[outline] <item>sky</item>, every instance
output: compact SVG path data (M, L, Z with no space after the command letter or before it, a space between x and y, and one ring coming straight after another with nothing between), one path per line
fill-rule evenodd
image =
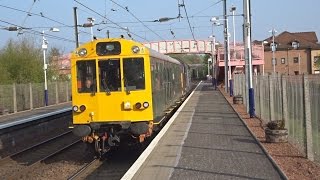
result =
M74 22L74 16L73 7L77 7L78 24L81 25L87 22L88 17L93 18L95 25L92 27L93 33L97 38L102 38L107 36L108 29L111 37L119 37L124 34L127 39L129 33L135 41L144 42L170 40L199 39L203 40L208 38L212 33L216 36L218 41L223 41L223 30L222 26L213 26L209 19L214 16L221 16L223 13L223 2L220 0L184 0L184 7L180 5L180 14L182 18L175 19L165 22L152 22L165 17L173 18L178 17L179 13L178 2L183 3L183 0L22 0L0 0L0 48L4 47L9 39L18 40L25 37L31 38L41 47L42 39L41 32L45 30L45 36L49 43L48 47L56 47L67 53L71 51L75 48ZM252 40L262 40L267 38L272 35L269 31L273 28L277 29L278 34L284 31L294 32L315 31L320 37L320 27L319 14L320 0L251 0L252 24ZM232 15L229 10L233 4L236 8L235 25L235 37L237 42L242 42L243 6L243 0L227 0L228 15ZM90 28L79 27L79 36L80 44L91 40ZM24 28L19 35L17 31L9 31L5 29L10 26L16 26ZM233 40L232 16L229 16L229 31ZM50 32L49 29L53 27L58 28L60 32Z

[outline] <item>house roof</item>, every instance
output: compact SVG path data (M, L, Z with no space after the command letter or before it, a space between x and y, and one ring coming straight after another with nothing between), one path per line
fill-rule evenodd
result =
M277 45L277 49L292 49L292 42L296 41L299 42L299 49L304 49L308 48L315 49L320 49L320 44L318 44L318 40L315 32L297 32L293 33L286 31L283 32L279 34L280 35L275 36L275 42ZM264 40L268 42L268 45L264 46L268 49L268 46L270 50L270 45L272 42L272 36Z

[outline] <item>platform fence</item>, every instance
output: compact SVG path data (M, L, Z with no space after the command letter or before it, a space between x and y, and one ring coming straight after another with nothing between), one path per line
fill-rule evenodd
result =
M18 84L4 85L0 85L0 115L4 115L6 114L19 112L29 110L36 108L45 107L44 88L44 83L29 83L27 84ZM68 102L71 100L71 83L67 81L63 82L48 82L48 105L53 105Z
M259 75L253 77L253 81L255 108L255 113L258 118L262 119L264 123L266 123L272 120L285 120L285 125L289 133L289 140L300 149L300 150L308 159L320 162L320 112L319 108L320 102L320 75L269 75L265 76ZM233 79L234 81L234 95L242 95L244 104L247 106L248 102L245 77L245 74L236 74Z

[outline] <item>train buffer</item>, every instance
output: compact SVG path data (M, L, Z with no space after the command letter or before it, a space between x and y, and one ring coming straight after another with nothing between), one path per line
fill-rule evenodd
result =
M175 114L169 121L140 157L136 161L122 178L123 179L145 180L154 179L274 179L286 179L286 177L281 171L262 149L241 120L223 96L220 91L214 91L211 83L200 83L196 89L195 93L191 94L178 110L179 114Z

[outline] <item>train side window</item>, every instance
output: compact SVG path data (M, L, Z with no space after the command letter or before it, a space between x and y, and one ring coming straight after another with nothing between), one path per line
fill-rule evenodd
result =
M76 65L77 67L77 88L79 93L94 93L97 91L96 86L96 69L95 60L86 60L84 61L77 61Z
M123 59L124 83L126 90L134 91L135 90L141 90L145 89L145 82L144 63L144 59L142 58L125 58Z
M119 58L115 58L113 59L108 59L102 60L100 59L98 63L99 67L99 71L100 75L99 74L100 80L100 92L105 92L109 93L112 91L121 91L121 81L120 64L120 60Z

